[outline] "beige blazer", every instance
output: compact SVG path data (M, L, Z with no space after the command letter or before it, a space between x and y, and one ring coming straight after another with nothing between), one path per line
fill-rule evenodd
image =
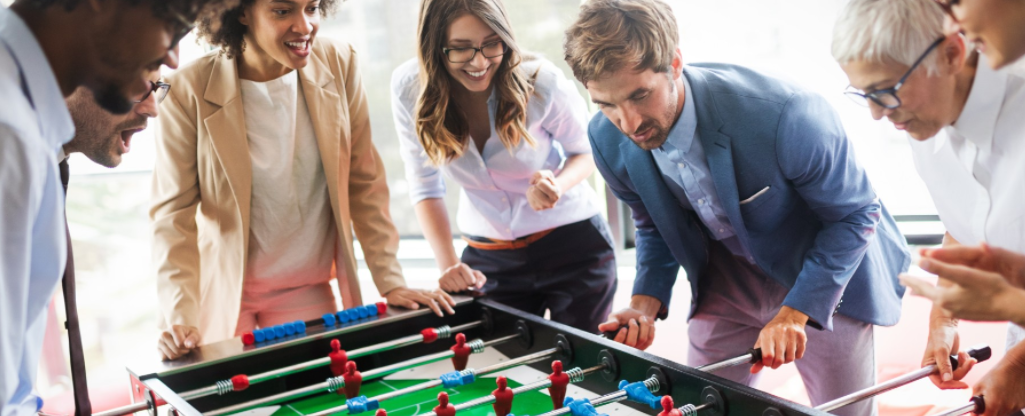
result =
M168 76L171 91L161 105L150 215L154 226L153 259L156 269L162 329L178 324L198 327L206 344L234 336L239 315L248 251L252 181L252 169L236 62L212 52ZM380 294L405 285L396 256L399 238L389 214L389 197L384 166L372 142L367 99L361 79L355 51L346 43L316 38L308 66L299 71L299 80L312 118L339 238L335 258L335 271L343 303L346 308L362 304L353 249L353 232L357 236Z

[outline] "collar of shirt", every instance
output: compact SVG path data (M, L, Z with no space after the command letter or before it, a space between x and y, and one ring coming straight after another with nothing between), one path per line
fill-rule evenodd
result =
M995 71L991 69L984 56L979 56L976 72L971 90L957 121L951 126L956 135L974 143L980 149L988 151L992 145L994 131L1003 101L1007 84L1007 74L1001 71Z
M64 146L60 146L58 152L58 157L57 159L58 163L62 162L70 156L65 152Z
M27 89L26 96L33 104L38 117L40 134L48 144L55 149L70 141L74 135L74 125L59 85L52 69L37 39L22 19L10 9L0 8L0 40L10 51L21 71Z
M685 96L684 106L678 120L671 128L666 141L659 149L668 155L675 151L681 152L681 156L689 151L693 145L697 125L696 108L693 98L690 85L685 75L681 75Z

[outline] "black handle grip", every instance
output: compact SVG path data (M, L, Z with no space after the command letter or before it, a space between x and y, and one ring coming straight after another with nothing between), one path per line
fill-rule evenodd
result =
M978 345L966 351L967 355L973 358L978 362L982 362L991 358L992 352L991 348L986 345ZM950 356L950 362L953 370L957 370L959 366L958 356L956 354Z
M610 340L615 338L619 331L618 327L616 330L606 331L603 332L603 336L608 339L610 339Z
M991 348L987 345L978 345L980 346L975 346L968 350L967 354L979 362L985 361L991 358L992 354Z
M969 400L974 403L976 407L974 413L979 414L984 413L986 407L984 397L980 395L978 396L974 396ZM1017 413L1017 411L1014 412Z
M762 361L762 352L760 348L752 348L748 350L748 354L751 354L751 358L749 362L750 364L754 364L759 362Z

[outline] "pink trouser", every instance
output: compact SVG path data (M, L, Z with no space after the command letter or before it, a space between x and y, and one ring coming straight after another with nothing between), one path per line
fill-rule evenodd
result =
M247 281L244 286L240 313L236 331L236 337L255 329L268 327L298 320L308 320L317 318L326 313L336 312L336 304L335 295L329 283L325 282L291 288L266 290L269 282L265 283Z

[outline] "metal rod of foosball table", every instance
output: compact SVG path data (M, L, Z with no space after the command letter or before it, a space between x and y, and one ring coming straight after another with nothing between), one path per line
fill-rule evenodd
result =
M342 376L330 378L326 381L302 388L273 395L216 410L205 414L211 416L222 415L284 400L289 400L309 395L321 391L339 388L345 384ZM454 352L450 350L438 353L420 357L391 365L361 372L364 382L374 379L383 377L402 370L452 357ZM519 338L518 334L498 338L482 343L479 339L466 343L470 345L479 342L482 346L475 349L480 350L487 347Z
M531 354L481 368L476 370L472 369L462 370L465 372L472 372L475 377L543 360L550 357L558 352L558 348L551 348ZM442 379L436 379L401 389L379 395L368 399L368 401L380 402L407 394L434 388L443 384ZM314 413L307 416L322 416L345 411L349 408L349 404L338 406Z
M711 373L726 368L744 364L753 364L762 360L762 356L760 348L752 348L745 354L718 362L696 367L697 370L699 370Z
M528 364L548 358L558 352L558 348L553 348L520 357L514 359L473 370L475 376L478 376L515 367L521 365ZM383 394L372 398L379 402L401 396L405 394L429 389L437 386L443 384L442 380L438 379Z
M973 396L968 404L962 406L935 416L959 416L973 412L977 414L985 412L985 402L982 396Z
M696 406L692 404L688 404L680 407L677 410L681 411L681 416L697 416L699 411L715 406L715 403L709 402Z
M869 398L905 385L926 377L937 372L938 368L935 364L933 364L876 385L847 395L815 407L815 409L828 412ZM991 352L988 346L975 347L967 351L968 356L975 359L980 362L985 361L990 357ZM956 370L959 366L957 356L954 355L950 357L952 368Z
M273 379L282 377L310 369L329 365L331 361L330 357L325 357L320 358L276 369L248 377L248 385L256 384ZM424 334L416 334L352 350L346 352L348 359L353 359L402 347L417 344L424 342ZM183 398L189 400L216 394L225 394L233 390L230 381L221 381L212 385L198 389L184 392L179 395ZM454 327L444 326L433 329L438 333L440 338L449 338L450 334L465 331L480 326L483 321L475 321Z
M143 401L143 402L136 403L124 406L93 414L92 416L119 416L128 415L149 409L149 404Z
M606 365L599 365L586 369L581 369L578 367L566 371L566 374L570 376L570 383L577 383L583 380L585 376L593 373L605 369ZM514 396L530 391L540 390L546 388L551 387L551 379L546 379L511 389ZM459 404L453 406L457 412L473 407L494 403L497 398L493 395L489 395ZM435 412L429 412L418 416L436 416Z
M626 390L621 389L611 393L600 396L589 401L591 405L595 408L602 405L622 401L628 399L628 394ZM652 377L643 381L644 385L652 392L659 391L660 385L657 378ZM559 416L572 412L571 407L567 406L536 416Z

